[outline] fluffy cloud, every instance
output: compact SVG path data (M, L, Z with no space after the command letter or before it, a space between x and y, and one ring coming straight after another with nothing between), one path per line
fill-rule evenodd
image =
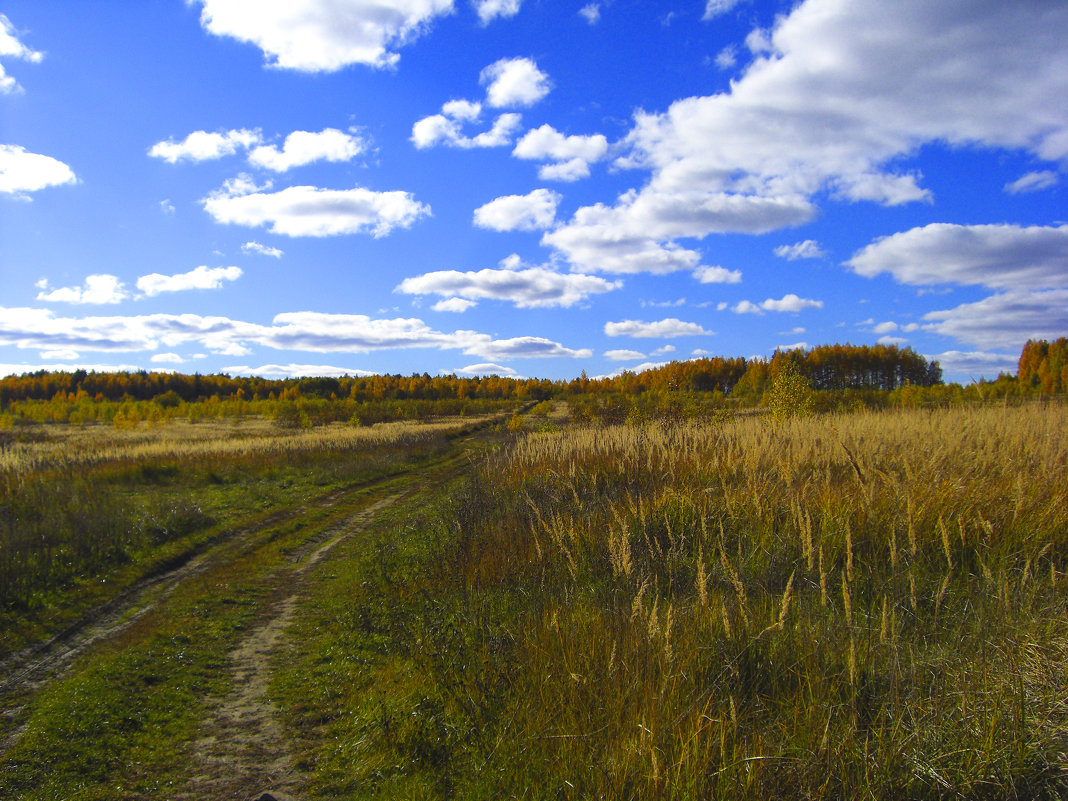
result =
M87 276L83 286L67 287L50 289L46 279L37 282L36 286L40 289L37 299L47 302L60 302L74 304L118 304L129 296L124 285L116 276L107 274L95 274Z
M544 267L529 267L525 269L487 269L467 272L451 271L437 271L406 279L397 287L397 291L415 295L435 294L474 301L490 299L513 303L520 308L570 307L586 299L589 295L604 293L620 288L621 282L611 282L596 276L573 274L562 274Z
M726 93L678 100L662 113L637 112L619 167L648 170L652 175L639 192L624 194L612 208L579 209L573 221L554 233L546 243L589 266L603 250L606 261L639 266L658 246L670 247L673 237L699 237L718 232L759 233L798 224L814 217L813 197L831 195L844 200L897 204L930 199L918 174L900 163L930 142L1025 151L1039 160L1061 161L1068 157L1068 48L1061 32L1068 29L1068 5L1052 3L930 3L925 0L905 0L889 5L879 0L807 0L777 19L773 30L756 32L747 40L755 58ZM705 9L713 13L727 9L729 2L715 0Z
M481 24L485 25L497 18L507 18L515 16L520 11L521 0L476 0L475 7Z
M240 129L221 132L208 132L201 130L191 132L182 142L175 142L171 139L157 143L148 150L149 157L158 158L172 164L182 161L190 161L197 162L218 159L257 145L263 140L259 130Z
M824 302L817 300L802 298L790 292L779 299L768 298L759 304L746 300L741 301L730 309L736 313L742 314L747 313L760 315L766 311L785 312L798 312L808 308L822 308Z
M0 14L0 57L9 57L36 63L41 62L44 53L30 49L18 40L17 32L6 15ZM7 75L2 64L0 64L0 94L11 94L21 92L22 88L15 79Z
M335 71L354 63L378 67L394 66L400 56L392 50L422 34L435 17L450 13L453 9L453 0L292 0L288 2L250 3L245 0L194 0L202 4L201 24L210 33L252 43L259 47L267 57L269 66L308 72Z
M221 287L224 281L235 281L243 274L241 269L235 266L212 268L205 266L199 266L192 271L168 276L157 273L141 276L136 283L138 289L148 297L153 297L162 293L199 289L216 289Z
M707 0L705 11L703 17L704 20L709 20L721 15L725 14L739 4L743 0Z
M244 225L249 227L268 226L269 232L291 236L310 236L319 237L370 232L376 238L387 235L396 228L408 228L419 219L430 214L430 207L414 200L410 193L401 191L378 192L358 187L347 190L334 190L308 186L294 186L274 193L254 192L247 194L235 194L232 187L212 194L201 201L206 211L219 223Z
M976 302L963 304L952 309L929 312L923 318L930 322L924 327L928 330L989 350L1005 349L1019 351L1028 339L1053 339L1063 336L1068 327L1068 289L1058 288L1046 290L1018 290L999 293Z
M551 88L548 76L540 70L531 58L501 59L486 67L480 73L480 84L486 86L486 98L489 105L496 108L519 107L527 107L533 105L547 95Z
M1041 288L1068 285L1068 224L1056 227L1001 225L975 225L931 224L877 240L856 253L847 263L858 274L869 277L889 272L898 282L914 285L958 284L983 286L994 289Z
M264 245L254 241L249 241L242 245L241 249L243 253L263 255L278 258L285 254L283 251L277 248Z
M274 145L261 145L250 152L248 160L251 164L278 172L283 172L295 167L319 161L338 162L348 161L363 152L366 146L364 142L357 137L334 128L327 128L320 132L296 131L289 134L286 138L281 149Z
M476 226L498 231L511 231L518 230L529 231L544 230L549 228L554 224L557 206L562 198L558 193L545 189L537 189L525 195L512 195L500 197L476 209L473 220Z
M930 360L937 360L943 369L944 374L948 380L964 381L981 377L992 377L1002 372L1015 374L1017 370L1019 354L1008 354L992 352L951 350L941 353L924 356Z
M779 246L774 249L774 254L779 257L792 261L800 259L816 259L826 257L826 253L815 240L805 240L791 245L783 245Z
M603 135L580 136L576 135L566 136L547 124L527 132L517 143L512 154L521 159L548 161L553 162L541 167L538 175L544 180L574 181L589 176L589 164L601 160L608 153L608 141Z
M1048 170L1028 172L1015 181L1005 185L1005 190L1011 194L1017 194L1037 191L1055 186L1059 183L1059 178L1056 172Z
M580 208L569 222L546 234L541 242L561 252L574 266L584 269L626 273L645 272L660 274L697 267L701 256L695 251L683 247L672 240L682 237L704 238L707 234L740 231L760 233L807 220L812 214L812 206L802 197L762 197L692 191L667 193L644 191L624 193L613 207L600 204Z
M441 312L462 313L477 305L476 301L466 299L458 297L450 297L437 302L431 307L433 311Z
M634 320L627 320L619 322L607 322L604 327L604 333L608 336L627 336L637 338L669 338L685 336L701 336L714 335L714 332L706 330L697 323L685 322L675 318L669 318L656 322L646 322Z
M14 145L0 145L0 192L20 196L27 192L37 191L44 188L77 182L76 176L66 164L51 157L28 152L22 147Z
M701 283L707 284L718 283L740 283L742 276L741 271L737 270L729 270L721 266L703 266L697 268L694 273L694 277Z
M595 25L600 20L601 8L598 3L590 3L579 9L578 13L591 25Z
M420 119L413 126L411 140L418 149L425 149L439 144L466 149L497 147L509 145L521 122L521 115L514 113L505 113L498 116L490 129L471 137L463 133L464 123L477 121L481 111L480 104L455 99L444 104L441 113Z

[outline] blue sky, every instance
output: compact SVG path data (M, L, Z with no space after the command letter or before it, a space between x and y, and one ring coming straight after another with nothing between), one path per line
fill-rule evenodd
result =
M1025 340L1068 335L1068 36L1068 4L1048 1L710 0L691 2L484 0L98 0L0 0L0 374L41 369L152 369L265 375L453 372L563 378L606 374L699 355L767 356L780 347L891 342L941 360L948 379L965 381L1012 370Z

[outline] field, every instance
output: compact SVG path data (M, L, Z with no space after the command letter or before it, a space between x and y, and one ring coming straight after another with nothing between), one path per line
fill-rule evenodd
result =
M21 697L11 725L23 727L0 761L0 793L6 798L220 798L278 788L302 798L1061 798L1068 794L1068 575L1068 408L1054 403L857 412L780 419L758 415L606 425L527 417L455 439L470 422L283 432L252 422L110 432L100 443L93 428L5 452L7 537L16 521L80 517L84 527L52 547L51 565L63 565L102 536L96 517L147 521L109 557L18 587L32 566L46 562L29 537L9 574L4 612L23 641L48 628L56 598L99 598L99 575L134 586L168 547L205 550L211 569L185 580L141 622L80 655L67 675ZM286 758L274 777L255 773L245 744L223 762L239 781L196 784L185 768L221 730L219 714L243 687L236 659L259 644L263 735L256 747ZM164 515L196 506L187 531ZM129 707L128 686L145 687L138 715ZM226 538L239 520L253 535ZM243 542L213 557L212 543ZM66 496L57 487L91 484Z

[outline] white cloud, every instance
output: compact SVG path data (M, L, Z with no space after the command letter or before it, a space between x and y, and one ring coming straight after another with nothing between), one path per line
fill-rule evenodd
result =
M1019 354L1009 354L992 352L952 350L937 354L926 355L925 358L939 362L945 376L949 380L964 381L974 378L992 378L1001 373L1016 374L1018 366Z
M618 349L605 351L604 356L609 359L615 361L632 361L647 358L645 354L637 351L631 350Z
M888 321L874 325L872 329L873 333L880 334L889 334L898 331L899 327L896 322Z
M481 84L486 86L486 98L488 105L495 108L512 107L527 107L533 105L549 93L551 87L548 76L540 70L532 59L526 58L499 59L481 71L479 80Z
M475 210L473 220L476 226L498 231L532 231L548 229L554 224L557 205L563 197L557 193L543 188L534 190L526 195L511 195L500 197L483 205Z
M1028 339L1043 339L1052 340L1065 335L1068 330L1068 288L1059 288L1039 291L1024 289L999 293L979 301L960 305L952 309L929 312L923 316L929 323L925 325L925 329L986 349L1003 349L1019 351Z
M473 376L477 375L486 376L490 375L511 376L515 376L516 372L514 369L494 363L490 362L470 365L460 368L455 371L458 375L469 375Z
M1053 187L1059 183L1059 176L1055 172L1048 170L1028 172L1015 181L1005 185L1005 191L1011 194L1017 194L1038 191Z
M301 166L318 161L343 162L350 160L364 151L366 144L359 138L334 128L328 128L316 133L305 131L294 131L287 136L281 149L274 145L263 145L255 148L249 155L249 163L278 172L283 172L297 166Z
M892 336L882 336L877 339L877 344L885 345L900 346L905 344L909 341L907 338Z
M607 322L604 327L604 333L608 336L627 336L637 338L668 338L684 336L701 336L714 335L714 332L706 330L697 323L685 322L675 318L669 318L656 322L646 322L634 320L627 320L619 322Z
M181 364L185 362L185 359L177 353L172 353L169 352L156 354L150 357L150 361L153 363L164 363Z
M784 258L791 261L801 259L817 259L825 257L826 253L816 241L810 239L790 245L780 245L774 249L774 254L779 257Z
M912 285L958 284L983 286L994 289L1041 288L1068 285L1068 224L1056 227L1001 225L976 225L932 224L879 239L859 251L846 263L859 274L870 278L888 272L899 282Z
M236 224L252 227L267 226L270 232L290 236L310 236L319 237L370 232L376 238L387 235L396 228L408 228L419 219L430 214L430 207L414 200L410 193L401 191L378 192L358 187L347 190L332 190L309 186L295 186L273 193L256 192L249 194L235 195L226 189L212 194L201 201L206 211L219 223Z
M78 352L71 350L49 350L40 352L40 358L46 360L53 360L68 361L78 359L80 356Z
M521 0L475 0L474 4L481 24L486 25L493 20L499 18L507 18L515 16L520 11Z
M64 163L48 156L28 152L21 146L0 144L0 192L21 196L25 193L53 186L76 183L77 179L72 170Z
M546 124L526 133L517 143L513 151L515 157L530 160L549 160L554 163L541 166L538 176L545 180L573 181L589 176L589 164L601 160L608 153L608 141L602 134L584 136L576 135L566 136Z
M703 17L704 20L710 20L716 17L727 13L744 0L707 0L705 11Z
M370 371L326 365L290 364L285 365L271 364L265 364L258 367L242 366L231 366L223 368L224 372L234 375L268 378L292 378L325 376L338 378L347 376L354 377L368 377L376 374Z
M476 301L466 299L458 297L451 297L437 302L431 307L433 311L444 312L462 313L471 308L478 305Z
M824 302L817 300L802 298L791 292L778 299L769 298L758 304L744 299L730 309L736 313L743 314L747 313L761 315L764 311L787 312L798 312L808 308L822 308Z
M737 48L733 44L722 49L715 58L714 62L719 69L726 70L733 68L737 63Z
M601 10L599 3L590 3L579 9L578 13L591 25L595 25L600 20Z
M147 151L150 157L159 158L169 163L174 164L182 160L197 162L218 159L252 147L260 143L263 139L259 130L240 129L221 132L208 132L200 130L191 133L183 140L177 143L170 139L156 143Z
M241 269L235 266L212 268L202 265L189 272L167 276L157 273L150 274L139 277L136 283L138 289L148 297L153 297L162 293L200 289L219 289L225 281L235 281L244 273Z
M264 52L269 66L308 72L336 71L354 63L384 68L398 63L399 56L394 49L416 38L426 30L435 17L450 13L453 9L453 0L291 0L287 2L250 3L245 0L195 0L203 5L200 21L205 30L218 36L227 36L257 45Z
M546 234L541 242L558 250L574 265L583 269L625 273L646 272L660 274L686 269L693 270L699 265L701 255L674 242L679 237L702 238L708 234L735 231L762 233L786 225L803 222L811 216L812 209L807 200L797 197L766 198L706 192L661 193L644 191L623 194L613 207L598 204L580 208L569 222Z
M74 304L118 304L129 296L124 285L116 276L107 274L96 274L87 276L83 286L78 286L49 289L46 278L36 283L41 292L37 296L38 300L49 302L60 302Z
M529 267L525 269L486 269L468 272L452 271L437 271L406 279L397 287L397 291L416 295L435 294L449 297L454 301L462 297L468 301L495 300L510 302L521 308L570 307L585 300L589 295L609 292L623 286L619 281L611 282L599 277L579 274L562 274L544 267Z
M776 350L784 351L799 350L806 350L810 348L809 342L800 341L791 344L781 345L777 346Z
M903 163L928 143L1022 151L1047 162L1068 159L1068 71L1068 6L1063 4L955 3L807 0L777 19L771 31L755 31L747 41L756 57L724 93L678 100L662 113L638 112L625 144L631 149L616 165L652 173L639 192L623 194L612 208L583 208L546 242L591 270L603 250L606 262L640 265L659 246L667 248L676 237L700 237L719 232L759 233L798 224L814 217L813 198L831 195L847 201L868 200L889 205L931 199L918 174ZM726 4L712 3L711 11L723 10Z
M33 50L22 43L18 37L18 33L8 18L0 13L0 57L5 58L9 57L38 64L43 58L43 53ZM7 75L2 64L0 64L0 94L12 94L21 92L22 88L15 79Z
M439 144L466 149L497 147L511 145L512 137L521 124L521 115L514 113L506 113L498 116L489 130L468 138L462 131L464 123L477 120L477 115L471 116L471 110L479 104L466 104L466 101L450 101L443 106L443 114L432 115L418 120L413 126L411 140L418 149L425 149Z
M700 282L705 284L718 283L739 283L742 278L742 273L738 270L729 270L721 266L709 266L703 265L694 270L694 278Z
M554 358L558 357L577 358L588 358L593 355L591 349L571 349L543 337L524 336L505 339L492 340L488 338L484 341L480 340L467 347L464 352L468 354L478 355L491 359L518 358Z
M173 216L176 212L176 209L172 201L168 198L160 201L159 206L162 213L169 216Z
M275 247L267 246L254 241L249 241L242 245L241 249L243 253L250 254L255 254L279 258L284 255L283 251Z
M446 116L457 120L476 121L481 115L482 107L480 103L461 99L458 99L445 102L442 107L442 113Z

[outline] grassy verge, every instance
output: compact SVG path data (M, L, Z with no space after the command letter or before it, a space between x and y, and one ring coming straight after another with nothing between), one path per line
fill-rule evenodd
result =
M303 740L314 798L349 798L1063 798L1068 791L1068 711L1062 686L1068 667L1068 561L1068 413L1061 407L1041 409L962 409L821 417L778 424L761 419L569 430L529 435L473 477L382 529L377 546L331 568L299 623L304 644L278 680L292 730Z

